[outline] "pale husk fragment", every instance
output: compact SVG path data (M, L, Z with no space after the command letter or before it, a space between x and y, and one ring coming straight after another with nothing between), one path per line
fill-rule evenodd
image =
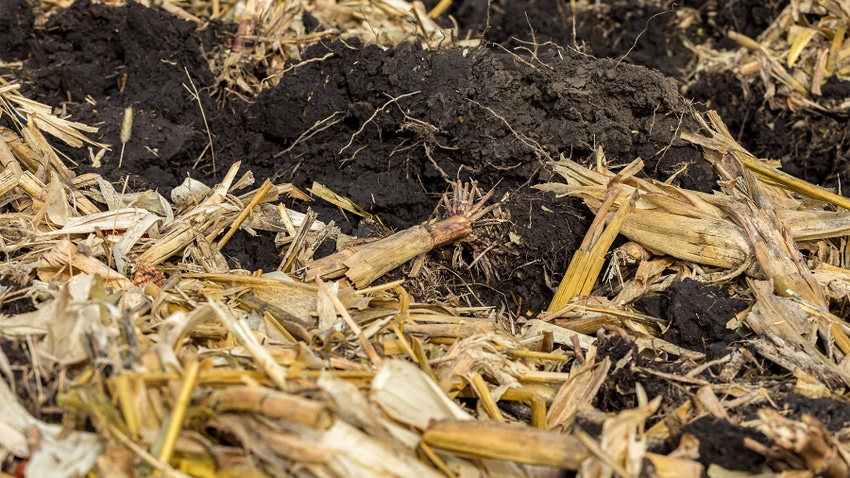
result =
M102 446L96 434L79 431L67 431L57 425L52 425L36 419L30 415L17 399L5 381L0 381L0 400L2 404L0 418L0 427L3 431L0 435L0 444L7 450L16 456L28 458L26 473L31 476L53 476L59 478L79 476L83 475L91 469L102 450ZM38 435L38 447L31 447L33 431Z
M606 358L597 362L592 348L584 363L574 367L570 372L570 377L560 388L550 406L546 419L546 429L556 429L565 430L569 428L581 408L589 406L608 374L611 364L610 360Z

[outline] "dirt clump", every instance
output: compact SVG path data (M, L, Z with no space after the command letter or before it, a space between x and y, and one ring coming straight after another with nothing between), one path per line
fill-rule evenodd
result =
M762 433L755 429L738 426L727 421L710 416L706 416L687 424L684 428L684 432L694 435L700 442L700 456L699 460L707 469L710 464L716 464L728 470L737 470L755 473L761 472L767 461L765 457L747 448L744 444L744 438L749 438L765 445L769 442Z
M8 0L3 3L3 7L0 11L0 46L0 60L9 61L21 60L26 58L30 51L27 39L34 26L34 17L26 0Z
M727 347L732 343L742 339L734 331L727 328L726 323L747 307L747 302L732 298L719 287L704 284L688 278L671 285L663 294L644 297L637 301L636 308L652 316L665 319L669 325L663 336L664 339L688 349L705 353L709 360L720 358L728 353Z

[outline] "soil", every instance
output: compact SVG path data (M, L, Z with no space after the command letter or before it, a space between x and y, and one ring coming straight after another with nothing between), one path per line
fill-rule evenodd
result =
M541 0L529 2L516 2L508 0L462 0L453 2L447 13L457 21L460 30L459 37L475 36L483 32L483 39L509 47L528 46L529 42L545 43L550 41L562 46L575 48L597 57L621 59L625 62L654 68L671 77L681 79L692 56L683 39L695 44L711 44L718 48L731 48L736 44L726 36L730 29L754 38L765 29L788 2L784 0L724 2L712 0L659 1L609 0L597 3L573 16L569 1ZM688 27L682 24L688 16L693 16L701 20ZM436 5L439 0L429 0L424 3L430 6ZM450 21L445 21L444 26L454 26Z
M676 372L675 365L671 366L667 364L654 364L639 353L636 344L618 335L610 335L599 342L597 356L609 358L612 364L611 371L597 394L594 405L600 410L612 412L637 407L638 403L636 392L636 384L640 383L649 397L663 396L662 405L658 412L647 420L647 426L651 426L663 416L665 410L675 409L685 398L680 389L672 382L651 373L647 373L641 369L648 367L666 372Z
M405 284L418 300L441 297L455 305L488 305L517 317L534 315L547 307L556 285L592 220L581 203L537 191L530 186L553 179L545 164L563 155L586 163L599 145L614 165L641 158L647 163L646 173L662 180L687 165L675 182L685 188L709 191L717 178L696 148L675 139L676 131L698 129L687 114L694 109L716 108L743 145L757 155L781 159L785 170L810 181L847 189L850 123L836 115L775 111L761 103L758 84L744 88L735 76L718 74L687 78L686 67L693 59L683 40L729 47L729 29L755 37L787 2L663 2L606 0L574 17L565 1L462 0L449 8L462 33L485 40L482 48L456 48L431 52L409 44L387 49L351 42L325 41L304 52L302 60L328 57L292 68L277 86L243 102L223 95L205 57L233 35L233 25L213 24L202 30L159 10L134 3L115 8L80 0L38 26L26 0L0 0L0 59L11 62L0 74L22 83L23 93L82 123L100 127L93 139L113 145L101 169L93 170L88 149L62 148L79 173L96 171L123 189L153 188L166 195L188 175L212 185L236 160L259 181L270 178L307 190L316 181L351 199L396 231L432 218L451 180L477 181L481 190L496 189L495 198L503 198L511 221L477 230L473 241L457 246L465 263L512 232L520 241L488 251L489 269L451 266L451 253L428 256L429 287L414 279ZM724 326L745 304L718 288L683 280L661 295L637 303L644 312L671 321L664 340L720 358L739 337ZM607 412L636 406L634 386L639 381L651 397L665 395L661 413L685 399L684 388L633 366L675 372L637 354L632 344L615 335L600 342L600 354L616 362L632 351L634 360L615 371L598 395L596 406ZM757 471L761 456L745 458L742 437L761 438L752 430L705 417L684 429L701 439L702 460L732 469ZM238 232L223 251L235 268L273 270L280 261L271 235ZM323 222L335 221L345 234L376 230L368 224L320 200L288 205L303 211L311 207ZM849 420L844 405L789 397L782 402L792 414L808 410L834 427ZM133 132L119 167L121 122L126 107L133 107ZM824 96L847 97L846 83L825 86ZM701 21L683 28L684 18L696 14ZM5 314L17 303L2 303Z
M808 414L822 421L828 430L832 432L837 432L850 425L850 403L849 403L826 397L816 398L812 398L793 393L787 395L778 403L780 410L784 410L792 417L800 417L804 414Z
M660 295L643 297L636 302L635 307L648 315L665 319L669 325L662 338L688 349L705 353L709 360L720 358L728 353L726 349L728 345L742 339L734 331L726 328L726 323L747 307L747 302L732 298L719 287L705 284L689 279L674 283Z
M19 284L14 283L4 279L0 279L0 314L10 316L30 312L37 309L31 298L26 295L26 289Z
M515 2L507 0L465 0L453 3L447 14L455 16L461 31L461 37L483 31L485 39L513 48L529 47L529 42L543 43L549 41L601 57L608 57L656 69L678 80L686 97L693 99L697 108L716 109L742 145L757 156L781 160L785 171L816 184L848 190L850 178L850 126L845 115L771 108L763 102L764 88L758 80L743 87L741 80L730 73L714 73L688 77L687 67L695 58L685 44L706 45L719 49L734 49L735 43L726 36L732 30L755 39L788 4L787 0L719 2L715 0L657 1L607 0L586 11L573 16L568 3L555 0L540 0L532 2ZM849 95L850 83L831 80L822 88L825 101L841 101ZM687 27L683 20L693 15L700 20ZM487 3L492 6L488 17Z
M699 460L707 469L710 464L714 463L728 470L737 470L755 473L761 472L766 462L766 458L744 446L744 438L749 438L768 446L768 440L763 434L750 428L745 428L711 416L707 416L687 424L684 428L684 433L689 433L697 437L700 441L700 456Z

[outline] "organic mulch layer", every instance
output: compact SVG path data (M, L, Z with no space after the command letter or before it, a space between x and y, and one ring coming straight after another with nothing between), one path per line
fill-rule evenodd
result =
M32 8L23 0L1 0L0 67L0 240L0 374L2 472L14 476L561 476L847 476L846 405L848 337L847 198L806 181L808 165L752 145L799 148L778 119L751 139L753 98L735 91L762 91L761 118L785 118L801 130L819 118L827 132L842 114L838 77L846 56L829 28L848 23L837 4L767 6L744 25L735 8L627 2L585 4L494 2L404 2L249 2L241 15L231 3L109 5L83 0ZM720 53L740 43L752 52L734 57ZM794 30L786 44L768 31ZM712 97L697 105L679 92ZM786 74L808 82L796 89ZM781 52L790 72L774 63Z

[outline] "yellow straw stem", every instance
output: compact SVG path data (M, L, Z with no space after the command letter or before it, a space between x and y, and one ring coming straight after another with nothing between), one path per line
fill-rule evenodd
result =
M130 384L130 375L127 373L122 373L117 376L117 392L122 412L127 429L132 437L137 437L139 430L138 420L133 406L132 399L133 395Z
M807 196L834 204L850 211L850 199L831 192L779 170L771 167L746 154L733 149L731 153L749 169L755 173L773 180L785 186L794 191Z
M428 13L428 17L433 18L431 19L437 18L445 12L452 4L453 0L440 0L440 2Z
M474 373L472 376L471 383L483 405L485 409L492 419L502 422L506 421L491 394L483 377L478 373Z
M621 200L628 192L616 187L610 190L605 201L600 208L584 239L580 249L575 253L550 305L547 311L552 312L558 311L568 304L571 299L577 296L589 294L604 264L605 255L621 229L627 215L634 209L634 205L637 198L637 191L632 192L625 203ZM604 222L611 207L618 203L621 205L610 221L607 227L603 231Z
M200 369L200 364L196 356L190 356L187 361L184 379L178 394L176 402L171 414L169 423L168 423L165 436L162 443L162 447L158 455L158 459L163 462L169 462L173 454L176 442L181 429L186 410L190 401L191 395L196 383Z
M268 178L265 181L257 191L247 206L243 209L230 228L224 237L219 241L218 246L219 251L225 246L242 224L246 220L253 210L253 208L259 204L267 194L272 187L272 183Z
M547 416L547 408L545 400L535 399L531 401L531 425L534 427L545 430L547 425L546 414Z

